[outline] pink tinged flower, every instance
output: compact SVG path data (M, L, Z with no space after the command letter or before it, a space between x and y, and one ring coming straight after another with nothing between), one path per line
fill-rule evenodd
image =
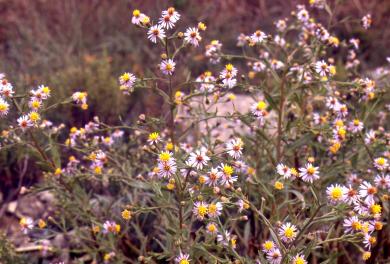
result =
M158 39L164 39L166 37L164 29L163 30L162 25L153 25L149 30L147 34L148 35L148 39L152 42L156 44Z
M166 59L168 60L163 60L160 64L160 70L161 70L163 74L168 75L173 75L174 71L175 71L175 67L176 63L171 59Z
M299 168L300 173L300 177L301 177L303 181L313 183L314 180L318 180L320 178L319 173L318 167L314 167L311 163L308 163L304 166L306 167Z

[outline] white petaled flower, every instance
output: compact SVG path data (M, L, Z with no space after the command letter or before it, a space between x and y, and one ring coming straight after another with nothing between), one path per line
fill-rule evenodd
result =
M132 24L139 25L140 25L142 20L145 18L145 14L141 13L140 11L136 9L136 10L133 11L132 21L131 19Z
M24 115L20 117L17 120L18 125L23 131L27 129L28 128L33 126L33 122L30 119L28 115Z
M154 43L157 43L157 40L160 39L164 39L166 37L164 29L163 30L162 25L153 25L148 31L147 36L148 34L148 39Z
M364 16L361 20L361 21L363 28L367 30L368 29L369 29L372 23L372 19L371 14L368 14Z
M232 239L231 233L230 232L225 230L225 232L221 234L218 234L217 237L217 241L223 245L225 246L229 246L229 244Z
M208 234L215 235L218 233L217 225L215 223L211 222L207 224L206 227L206 231Z
M183 254L181 251L178 257L177 255L176 259L175 257L175 262L178 264L189 264L190 262L189 254Z
M0 81L0 95L4 97L9 98L13 96L14 92L12 84L7 81L4 79Z
M388 162L386 158L382 157L379 157L374 160L374 165L377 169L381 171L386 170L388 166Z
M187 165L191 166L189 167L194 167L198 169L198 170L202 170L204 165L205 167L210 159L206 154L206 151L202 150L198 150L192 153L191 153L187 162Z
M289 179L291 176L291 169L287 166L281 163L279 163L276 168L278 174L281 176L285 179Z
M335 97L327 97L326 100L326 107L331 110L333 110L337 108L340 103L339 102Z
M172 15L171 17L169 14L165 14L167 15L162 14L161 18L159 20L159 24L164 28L169 29L174 28L175 24L175 20Z
M370 234L367 233L365 234L364 235L363 243L366 248L366 249L370 250L372 246L374 246L375 245L377 241L375 237L370 235Z
M275 243L273 241L269 240L265 241L262 245L262 251L265 253L267 253L271 251L275 248Z
M336 113L339 118L343 118L347 116L348 114L348 109L346 105L344 104L339 104L333 109L335 113Z
M332 204L336 204L344 201L347 190L347 188L338 184L330 185L332 186L327 187L326 193L328 197L328 198Z
M323 77L328 75L330 71L330 68L328 64L323 60L321 61L316 62L315 66L315 70L319 75Z
M266 111L267 105L264 101L261 100L256 103L255 103L251 106L251 110L254 116L259 117L264 117L269 113Z
M191 44L192 45L196 47L199 46L199 43L201 40L202 39L197 28L193 27L189 27L184 34L184 41Z
M225 78L227 79L223 79L222 82L223 86L230 89L236 86L237 82L238 81L234 78Z
M210 203L208 206L208 216L212 218L213 218L217 217L221 215L222 211L223 208L222 203L218 202L216 203Z
M292 260L292 264L307 264L307 261L305 259L303 254L297 254Z
M214 168L212 168L208 174L209 175L205 176L205 184L209 186L215 187L218 183L219 179L219 176L218 169Z
M366 181L364 181L359 187L359 196L367 203L372 203L376 200L374 198L375 196L375 195L378 191L376 187L372 186L372 184Z
M364 125L362 124L364 123L357 119L354 119L354 120L350 122L349 126L349 130L353 133L357 133L363 130Z
M266 257L270 264L280 264L282 260L282 256L280 250L277 248L274 249L266 253Z
M307 22L309 19L309 14L307 10L303 8L304 9L301 9L297 14L298 21L299 20L302 22Z
M371 130L366 133L365 136L365 140L364 138L365 143L369 145L370 144L371 144L376 141L376 133L375 131L371 129Z
M226 145L226 150L230 156L236 159L240 158L242 154L243 145L243 141L239 138L235 139L233 139L229 142Z
M47 86L43 85L39 85L38 88L39 93L41 93L42 97L43 101L44 100L48 99L51 95L51 89Z
M347 204L351 205L356 203L360 198L358 194L357 190L355 190L350 184L349 187L346 188L346 192L344 200Z
M374 180L375 184L380 188L390 190L390 175L377 175Z
M175 71L175 67L176 63L171 59L165 59L167 60L163 60L160 65L160 70L164 73L162 74L169 75L173 75L174 71Z
M3 117L7 115L9 111L9 105L4 99L0 97L0 116Z
M171 17L172 18L172 22L175 23L180 19L180 14L174 9L176 8L171 7L170 8L166 9L168 10L162 11L162 16L167 16L167 15Z
M197 201L199 202L195 202L193 210L194 215L196 216L198 220L203 220L207 214L208 212L208 204L202 201L201 202Z
M352 216L350 217L345 219L343 223L343 226L345 230L345 232L349 233L353 233L358 232L362 229L362 224L358 217L356 216Z
M282 225L279 229L279 235L283 241L287 243L291 242L296 238L297 234L297 230L296 226L288 222L288 223Z
M222 163L219 167L220 171L218 173L219 179L220 177L220 182L222 185L229 186L233 184L239 178L236 176L232 176L234 170L232 166L225 164Z
M103 233L107 234L108 233L119 233L120 229L120 227L116 222L107 220L107 221L104 222L103 227Z
M32 218L28 217L22 217L19 222L20 227L22 232L25 234L34 227L34 222Z
M301 177L303 181L312 183L313 181L318 179L320 178L319 173L319 168L314 166L310 163L308 163L304 166L306 167L299 168L300 173L300 177Z
M158 167L159 170L158 173L159 176L164 178L168 178L175 174L177 170L177 168L176 164L174 160L171 160L167 162L159 162Z
M135 75L131 73L126 72L120 76L119 79L119 83L120 85L125 87L129 89L132 89L133 86L136 80L136 79Z
M257 43L261 43L265 41L267 37L267 35L263 32L259 30L258 30L252 34L251 37L250 36L252 42Z

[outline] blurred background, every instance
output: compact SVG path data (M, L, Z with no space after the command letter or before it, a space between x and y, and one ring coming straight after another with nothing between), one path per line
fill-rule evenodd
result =
M89 108L86 112L65 105L46 116L57 124L61 122L71 126L81 126L97 114L104 122L112 124L118 123L120 119L130 121L141 113L152 114L160 112L158 96L145 92L137 92L131 96L123 96L118 89L117 78L121 73L128 71L140 75L154 70L159 60L159 49L146 39L146 32L130 24L132 9L139 9L156 21L164 9L173 5L183 16L178 26L181 30L200 21L206 22L207 31L202 34L204 44L216 38L223 42L224 51L235 52L236 37L241 33L249 34L259 29L271 34L275 32L272 24L278 19L288 16L297 4L305 4L309 1L263 0L184 0L168 1L144 0L0 0L0 72L4 72L20 94L40 84L45 84L53 89L53 102L69 96L76 90L84 90L88 92ZM390 46L390 0L349 0L347 1L328 1L334 9L334 21L344 21L331 29L340 39L361 38L361 51L359 55L363 69L374 69L386 63L387 51ZM1 201L10 201L16 197L20 186L29 186L38 180L40 176L34 169L35 163L29 159L23 158L24 148L0 152ZM204 71L206 67L202 58L204 49L195 49L185 59L194 63L179 66L196 75ZM370 12L373 18L373 27L365 32L359 24L360 18ZM315 9L310 9L314 16L325 21L326 13ZM4 211L0 208L0 217Z

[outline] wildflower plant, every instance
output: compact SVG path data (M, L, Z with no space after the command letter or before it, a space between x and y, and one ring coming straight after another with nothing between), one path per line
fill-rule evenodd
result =
M28 233L37 245L46 239L50 246L46 246L48 256L62 256L64 261L93 261L97 263L287 263L304 264L314 259L328 263L340 258L355 258L383 260L383 236L388 235L389 193L390 189L388 116L389 108L385 101L389 92L385 69L376 78L360 73L357 54L359 42L354 39L340 39L324 24L317 22L304 5L298 5L290 17L276 21L274 32L243 32L236 40L243 54L230 54L219 40L205 41L208 27L201 21L189 26L180 24L182 15L172 7L162 11L160 18L152 18L138 10L132 12L131 23L145 34L145 40L152 45L151 50L159 53L161 60L155 62L154 71L140 77L128 70L118 78L118 91L129 97L136 90L149 89L160 95L163 101L161 115L152 117L143 114L131 124L110 125L96 117L82 127L71 127L64 141L58 135L65 128L44 120L45 112L56 107L46 105L46 99L51 96L51 89L43 85L31 90L27 96L19 96L4 77L1 84L0 114L3 119L12 111L19 115L2 134L2 145L24 144L34 150L44 165L45 179L34 191L50 190L56 197L56 212L46 219L33 219L26 217L20 220L21 232ZM200 74L181 72L195 50L203 52L209 66ZM77 91L66 101L82 109L88 109L86 92ZM69 236L68 253L64 258L62 245L57 245L54 238L61 234ZM310 1L310 5L332 16L331 10L325 1ZM371 16L367 14L361 22L366 30L372 24ZM345 50L348 56L344 58L340 50ZM337 74L340 67L346 74Z

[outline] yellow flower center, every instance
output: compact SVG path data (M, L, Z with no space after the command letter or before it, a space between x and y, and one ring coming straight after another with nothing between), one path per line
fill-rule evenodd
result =
M266 241L263 245L264 249L269 250L273 249L274 245L275 244L271 241Z
M133 16L135 17L139 17L140 15L140 10L137 9L133 11Z
M256 109L262 111L263 109L264 111L267 106L265 102L263 101L259 101L257 104Z
M224 174L229 175L231 175L234 171L234 170L231 166L227 165L224 165L223 170Z
M211 214L215 214L217 212L217 208L216 204L210 204L208 208L209 213Z
M213 224L209 224L211 225L207 225L209 226L207 227L209 232L214 233L216 230L216 226Z
M371 206L371 210L372 214L380 214L382 209L381 207L382 206L378 204L374 204Z
M304 264L305 262L305 260L301 257L297 257L295 261L295 264Z
M332 189L330 193L331 198L334 200L338 200L342 197L343 193L341 188L340 187L336 187Z
M207 214L208 210L206 206L202 205L200 205L197 210L199 216L203 217Z
M314 167L313 166L309 166L307 169L307 173L313 175L316 171Z
M166 152L162 152L159 156L159 159L164 162L168 162L169 161L171 157L170 153Z
M385 159L382 157L381 157L377 159L376 162L378 165L383 166L385 163Z
M292 238L294 235L294 231L292 227L287 227L284 232L284 235L288 238Z
M30 120L34 122L38 121L40 119L40 115L36 112L31 112L29 115Z
M362 229L362 226L360 222L359 221L355 221L353 222L352 222L351 226L353 230L357 231Z
M187 261L189 260L183 259L178 263L181 264L188 264L191 262Z
M0 111L3 112L7 110L8 108L8 106L6 104L2 103L0 105Z

